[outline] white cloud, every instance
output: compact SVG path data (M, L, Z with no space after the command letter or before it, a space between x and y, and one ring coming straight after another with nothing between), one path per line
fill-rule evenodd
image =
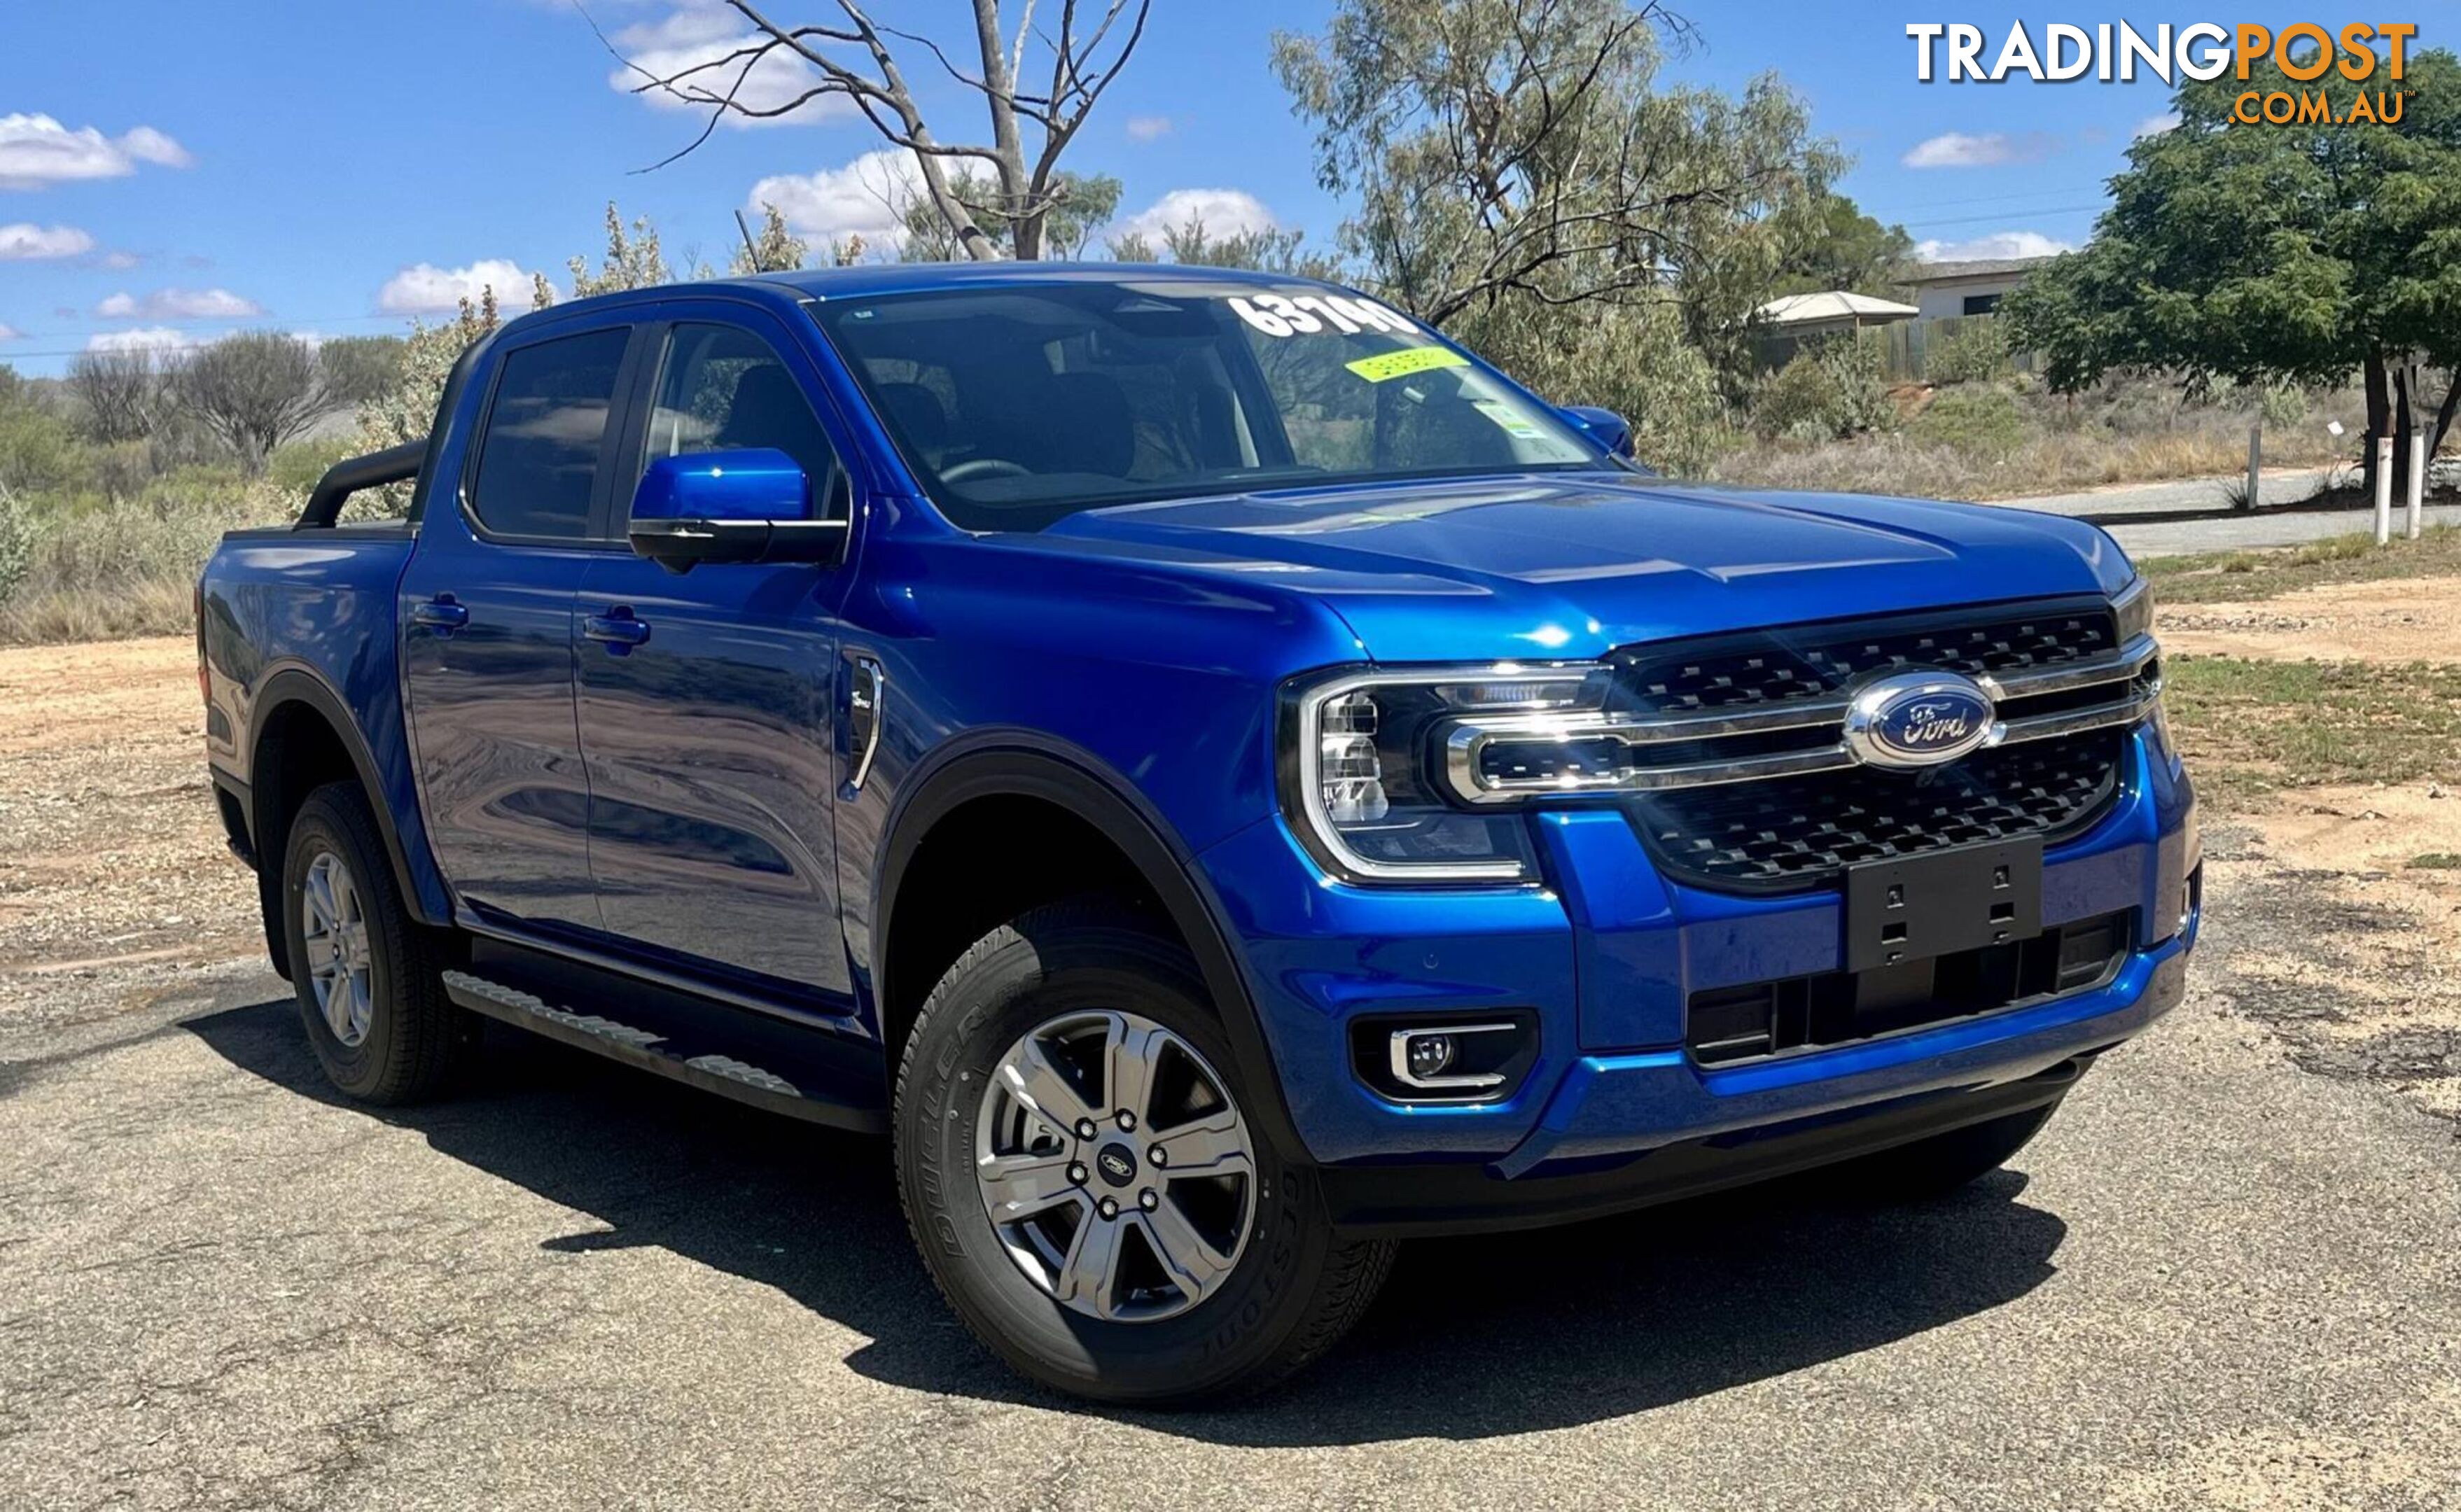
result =
M90 234L76 228L57 224L47 228L31 224L0 224L0 261L22 260L53 260L79 256L92 250L96 245Z
M220 287L198 290L171 288L151 291L140 298L122 291L107 297L95 308L96 316L111 319L147 318L156 320L239 319L263 314L262 308L253 301Z
M1200 222L1210 238L1218 239L1275 228L1278 224L1263 203L1246 191L1224 188L1186 188L1169 191L1144 210L1112 227L1114 233L1137 234L1158 243L1166 232Z
M2141 138L2163 134L2174 129L2180 124L2181 117L2178 112L2171 111L2148 117L2137 124L2131 135L2133 138Z
M96 334L88 339L85 350L100 352L148 351L160 352L184 351L198 344L196 337L173 329L156 327Z
M2048 156L2058 143L2046 134L2031 133L2014 137L2000 133L1974 135L1951 132L1928 138L1915 146L1901 160L1904 166L1920 169L1979 167L2033 161Z
M12 342L24 339L25 333L17 329L0 322L0 343Z
M2073 250L2073 245L2031 230L2010 230L1957 242L1927 240L1915 245L1915 257L1922 262L1953 262L2027 258L2047 256Z
M175 139L149 126L139 126L114 139L92 126L72 130L52 117L36 114L0 115L0 189L33 189L58 182L123 177L135 172L139 161L169 167L187 167L194 160Z
M637 96L659 108L706 114L712 105L698 96L728 97L750 110L787 112L774 117L748 117L731 109L722 119L731 126L807 123L852 112L851 103L843 96L824 96L787 111L790 105L821 80L819 74L783 48L773 50L744 73L744 58L726 61L732 53L763 40L762 34L746 30L735 12L713 0L687 0L661 20L627 26L615 33L611 42L631 66L618 67L609 76L610 87ZM702 64L716 65L677 80L672 88L642 88L655 78L669 78Z
M492 287L500 305L514 309L526 302L533 277L509 259L484 259L461 267L442 268L425 262L402 268L381 287L376 300L381 312L408 315L455 312L463 298L478 304L484 290Z
M748 195L746 210L757 215L764 204L775 204L797 236L840 243L849 236L860 236L869 248L895 247L904 243L904 211L925 194L922 179L910 151L891 147L866 153L842 167L802 175L781 175L759 180Z
M103 267L113 270L125 270L139 266L142 260L135 254L124 250L116 249L103 254L99 261Z
M1125 132L1131 140L1142 142L1151 141L1170 134L1173 129L1171 117L1161 116L1139 116L1129 117L1125 123Z

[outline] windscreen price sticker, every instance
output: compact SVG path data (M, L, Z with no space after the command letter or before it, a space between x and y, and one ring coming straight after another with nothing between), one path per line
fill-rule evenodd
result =
M1228 304L1246 324L1264 334L1277 338L1333 330L1346 335L1368 330L1409 336L1423 334L1409 319L1371 300L1336 295L1308 295L1289 297L1273 294L1229 297Z

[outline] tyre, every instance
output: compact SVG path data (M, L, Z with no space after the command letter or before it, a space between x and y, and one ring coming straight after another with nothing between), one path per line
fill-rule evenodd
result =
M340 782L320 787L307 797L291 824L283 863L282 916L297 1001L310 1043L332 1085L353 1098L379 1104L405 1104L431 1096L446 1082L477 1043L478 1020L446 999L439 975L452 963L450 935L419 926L408 913L368 800L355 783Z
M1948 1195L1999 1168L2022 1150L2048 1122L2060 1105L2056 1102L1960 1128L1843 1162L1830 1169L1842 1189L1864 1201L1890 1202L1920 1201Z
M901 1056L893 1115L896 1170L910 1229L941 1292L975 1335L1023 1375L1064 1392L1111 1403L1164 1407L1246 1395L1286 1378L1330 1348L1359 1316L1390 1270L1393 1244L1342 1240L1328 1224L1313 1170L1283 1162L1249 1117L1258 1098L1242 1080L1190 958L1134 914L1103 903L1070 902L1031 911L977 941L944 975L923 1007Z

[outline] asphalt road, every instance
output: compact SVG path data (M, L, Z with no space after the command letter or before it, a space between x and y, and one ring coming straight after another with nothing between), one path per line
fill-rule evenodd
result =
M2114 486L2075 493L1982 501L1994 505L2094 519L2102 522L2131 556L2141 558L2297 544L2342 535L2373 531L2373 508L2314 510L2296 507L2324 489L2329 476L2325 469L2269 469L2259 480L2264 510L2243 513L2228 509L2225 489L2239 479L2215 478ZM2429 524L2461 524L2461 504L2428 504L2422 515ZM2435 484L2447 499L2461 482L2461 475L2450 463L2440 463ZM2393 502L2393 529L2397 535L2407 527L2403 497L2397 486Z
M1413 1246L1369 1321L1331 1360L1275 1398L1235 1412L1176 1416L1100 1414L1036 1393L1003 1373L948 1318L910 1252L878 1146L768 1118L515 1033L498 1034L482 1082L459 1099L401 1113L344 1106L325 1091L278 982L253 964L155 975L67 972L0 1025L0 1503L11 1506L1181 1506L2089 1507L2461 1506L2461 1186L2454 1128L2375 1085L2297 1070L2260 1021L2234 1010L2233 935L2286 926L2257 913L2236 922L2225 876L2190 1001L2148 1039L2108 1060L2014 1170L1947 1203L1878 1213L1825 1204L1814 1183L1546 1233Z

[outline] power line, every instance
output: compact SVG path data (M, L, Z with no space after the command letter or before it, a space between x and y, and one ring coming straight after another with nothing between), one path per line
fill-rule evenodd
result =
M1937 219L1918 222L1899 223L1911 228L1923 228L2006 220L2016 217L2044 217L2100 210L2104 206L2097 204L2087 204L2018 211L2001 211L1979 215Z

